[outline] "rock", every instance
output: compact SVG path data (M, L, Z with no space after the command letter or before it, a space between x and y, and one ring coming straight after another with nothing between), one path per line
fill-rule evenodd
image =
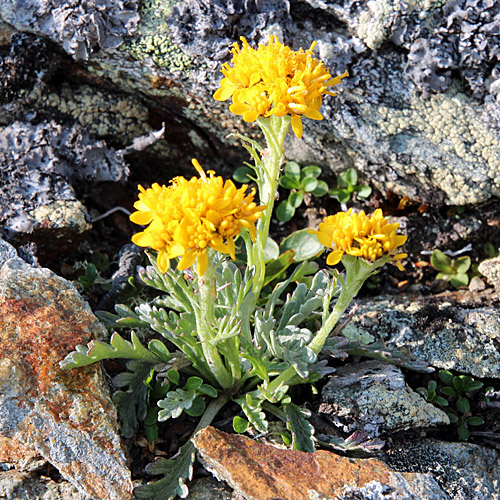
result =
M450 423L447 414L429 403L405 384L403 374L398 367L378 361L370 360L338 368L335 374L331 376L322 391L322 402L319 408L319 412L330 416L336 426L341 427L343 432L361 431L371 437L377 436L382 432L392 432L403 430L431 427L442 424L446 425Z
M245 500L241 497L240 497L224 484L211 477L205 477L193 481L189 486L189 493L186 500Z
M0 220L3 224L3 230L10 240L20 244L30 240L38 245L40 258L47 260L55 253L58 259L65 250L73 249L91 227L86 210L76 197L72 184L78 182L124 181L129 173L121 152L107 148L105 142L92 140L83 130L77 127L65 127L54 122L33 125L27 122L15 122L0 129Z
M120 439L115 408L98 364L72 371L63 371L58 363L79 344L87 344L91 339L105 337L106 332L72 284L46 269L32 267L19 258L13 256L13 248L3 242L0 246L2 266L0 270L0 418L0 444L18 450L17 455L11 455L9 460L20 468L25 460L33 458L34 452L47 460L80 491L95 499L128 500L132 495L132 485L126 457ZM0 454L4 459L7 452L3 449Z
M91 497L80 492L70 483L63 481L56 482L46 477L44 478L37 477L35 474L16 470L0 472L0 497L10 500L92 500Z
M496 257L494 258L485 260L480 263L478 268L479 272L485 276L490 284L493 285L496 291L500 293L500 257Z
M446 494L446 498L457 500L500 500L500 453L493 449L467 443L459 443L425 440L420 442L407 440L401 443L393 442L384 459L391 468L400 471L423 472L430 472Z
M469 374L475 377L483 377L500 378L500 355L497 345L500 335L500 312L495 307L465 306L455 302L452 297L448 300L445 296L440 298L436 297L417 297L411 298L385 297L368 301L359 301L360 308L348 328L359 336L369 334L384 341L390 346L407 349L412 355L425 361L435 367Z
M317 164L335 173L354 166L381 192L391 191L429 205L478 203L500 195L500 72L498 68L498 3L487 0L457 0L453 2L407 4L399 1L377 0L347 1L339 3L312 0L228 2L219 0L204 4L196 0L169 2L149 0L139 4L108 0L97 8L94 0L83 7L58 1L46 5L33 1L10 0L0 5L0 18L20 30L49 39L83 64L74 67L86 84L70 88L77 101L81 94L94 93L92 101L102 102L98 95L118 95L122 90L138 98L156 120L167 122L166 142L158 156L166 160L166 169L189 163L181 156L188 150L214 167L226 166L229 173L244 159L241 149L232 148L236 139L227 137L230 132L258 133L229 112L226 103L216 103L211 97L221 77L219 69L228 58L231 46L242 35L255 45L275 33L294 48L308 47L317 39L317 53L335 75L348 69L351 77L343 80L337 97L324 99L323 121L306 120L303 142L289 137L287 156L292 159ZM44 96L53 95L53 108L63 107L65 91L42 90L33 107L46 109ZM71 100L70 114L78 120L89 119ZM4 109L23 105L22 96L16 93ZM34 71L22 80L32 85ZM91 126L98 132L101 128L92 120ZM9 80L9 91L16 88Z
M54 0L49 3L32 0L8 0L1 3L0 14L2 19L22 31L35 31L48 37L61 44L67 52L79 59L88 59L88 54L97 49L106 49L119 46L123 40L123 36L128 35L135 30L139 17L137 13L137 3L120 0L107 0L103 2L98 2L91 0L82 4L73 4L60 0Z
M355 459L343 457L323 450L311 453L282 449L250 439L241 435L228 434L209 427L198 432L194 438L194 443L207 468L219 479L227 481L229 485L248 500L309 500L313 498L328 500L341 499L391 499L434 500L446 498L430 474L400 474L391 470L386 464L376 459Z

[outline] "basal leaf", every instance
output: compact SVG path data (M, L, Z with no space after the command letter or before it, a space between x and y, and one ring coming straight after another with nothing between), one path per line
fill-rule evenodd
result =
M289 176L298 180L300 179L301 170L299 165L295 162L294 161L290 161L288 162L287 162L284 168L284 175Z
M117 390L113 395L112 399L117 408L120 419L121 430L124 437L129 438L133 436L137 427L139 421L143 421L146 415L147 407L147 401L149 389L145 382L150 377L152 369L151 363L138 360L132 360L127 363L127 371L119 374L113 379L113 384L119 388L126 388L126 390Z
M164 399L163 399L158 402L158 406L162 408L158 415L158 421L164 421L173 418L178 418L182 413L184 411L191 408L196 397L196 392L192 391L186 391L179 388L174 391L169 391Z
M303 178L308 177L318 178L322 171L322 169L318 166L314 165L310 165L303 168L302 169L302 174L301 174Z
M268 423L265 414L262 410L261 406L262 404L262 400L256 399L252 399L252 395L248 393L244 396L241 396L234 399L241 407L243 411L252 425L260 432L267 432L268 428Z
M140 342L135 332L131 332L131 341L124 340L116 331L112 336L109 344L101 341L93 341L89 343L87 347L81 345L76 347L76 350L68 354L65 359L60 362L60 367L66 369L84 366L106 359L124 358L131 359L139 359L153 363L158 363L162 361L158 356L144 347Z
M265 276L265 281L264 286L276 278L281 274L292 264L295 254L293 250L288 250L280 255L279 258L273 261L266 265Z
M286 222L292 219L295 214L295 208L287 201L289 200L285 200L281 202L277 205L276 211L276 215L278 219L282 222Z
M245 419L239 416L235 416L233 419L233 428L236 433L243 433L247 431L250 425L250 423Z
M324 247L319 241L316 235L312 234L306 229L302 229L294 232L288 236L281 242L280 247L281 252L284 252L288 250L294 250L295 254L293 260L295 262L301 262L313 259L317 257L324 251Z
M161 458L146 467L146 473L153 475L163 475L162 479L134 489L134 496L139 499L160 500L172 500L177 496L185 499L188 493L188 489L185 482L192 479L193 469L193 465L195 458L195 447L190 439L185 445L181 447L179 456L175 459L165 459Z
M287 418L287 429L291 431L292 435L292 449L307 452L315 452L315 447L313 437L314 429L307 419L305 415L306 412L294 404L290 403L283 406L284 411Z

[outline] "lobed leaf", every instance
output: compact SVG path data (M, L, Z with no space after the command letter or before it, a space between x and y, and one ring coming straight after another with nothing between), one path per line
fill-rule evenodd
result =
M292 403L290 403L283 406L284 411L287 418L287 422L286 424L287 428L292 434L292 449L311 453L315 451L315 447L313 439L314 429L307 419L305 414L310 414Z
M65 359L60 362L61 368L67 369L84 366L106 359L124 358L131 359L139 359L153 363L158 363L163 360L141 344L135 332L131 332L131 342L124 339L116 332L111 337L109 344L101 341L91 341L87 347L80 345L76 347L76 350L68 354Z
M185 445L180 448L180 453L176 459L165 459L161 458L146 467L146 473L153 475L163 475L162 479L155 481L143 486L138 487L134 489L134 496L139 499L160 500L172 500L177 496L184 499L188 494L188 489L185 482L192 479L193 471L193 465L195 458L195 447L190 439Z
M117 408L120 420L121 430L124 437L129 438L133 436L137 427L139 421L143 421L146 417L149 388L146 384L146 380L151 376L152 371L152 367L151 363L140 360L133 360L128 362L126 366L128 371L121 373L114 377L113 384L117 387L122 388L126 387L128 390L118 390L113 394L112 399Z

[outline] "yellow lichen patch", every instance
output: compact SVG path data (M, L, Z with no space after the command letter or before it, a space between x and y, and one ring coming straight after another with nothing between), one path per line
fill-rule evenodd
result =
M302 137L302 116L318 121L323 118L320 112L323 94L335 95L327 89L340 83L341 79L348 76L347 71L342 75L333 78L323 63L313 56L314 42L308 50L294 51L278 41L277 37L271 36L268 45L259 44L258 49L253 49L244 38L241 38L242 47L235 43L232 50L233 57L230 63L224 64L221 70L224 76L220 83L220 88L214 93L214 100L225 101L232 97L233 104L229 107L232 113L242 116L245 121L252 122L262 117L291 115L292 127L297 137Z
M157 262L160 271L164 272L169 268L170 260L179 257L178 269L187 269L197 260L199 275L204 275L208 261L207 249L211 248L217 251L235 258L235 239L245 227L254 241L256 236L255 223L261 216L265 206L259 206L254 202L255 188L247 194L247 184L238 189L231 180L225 181L211 170L205 173L198 161L193 159L193 164L200 175L187 180L183 177L176 177L168 187L155 184L148 190L139 185L139 199L133 206L138 210L129 217L135 223L148 226L145 230L133 236L132 241L139 246L151 248L158 251Z
M383 215L382 210L377 209L372 216L367 216L364 211L357 213L350 209L346 212L340 212L334 215L326 217L323 222L319 224L319 231L310 231L315 234L323 245L334 250L327 256L327 264L333 266L339 263L343 255L347 254L363 258L365 260L372 262L380 258L384 255L390 255L400 269L403 270L400 260L408 255L404 253L397 253L397 248L406 242L407 237L396 233L400 225L396 223L391 224Z

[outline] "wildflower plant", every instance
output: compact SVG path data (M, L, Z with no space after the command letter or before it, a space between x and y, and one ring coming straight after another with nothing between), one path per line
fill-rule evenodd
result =
M290 129L301 138L303 117L321 121L321 99L348 74L332 77L322 62L313 56L314 42L308 50L293 51L273 37L268 44L252 48L244 39L233 47L233 59L221 68L224 76L213 98L222 101L233 99L229 109L248 122L256 122L265 136L265 147L250 138L240 136L251 155L258 193L246 185L239 187L192 162L198 174L189 180L178 176L167 186L139 187L139 199L130 220L145 227L132 238L134 243L147 249L150 265L139 273L143 281L163 293L157 299L131 309L117 304L117 315L104 315L109 326L138 328L149 327L169 342L153 339L144 347L133 331L129 342L114 332L109 343L94 341L86 347L80 346L63 361L64 368L83 366L107 358L128 358L128 372L119 376L116 402L127 437L131 437L139 421L164 421L180 417L183 413L200 418L197 430L209 424L224 405L231 401L242 409L232 422L236 431L244 431L250 426L265 434L269 429L268 414L284 421L291 435L293 448L311 452L315 449L312 427L307 420L307 412L292 402L288 389L293 385L313 383L331 371L319 356L338 322L365 281L389 261L398 264L406 255L397 251L407 237L397 234L398 224L390 224L379 209L371 216L351 211L327 217L317 231L311 231L330 252L326 262L332 267L342 262L346 271L320 270L316 264L304 260L287 274L275 273L266 258L266 244L284 156L284 140ZM136 490L137 498L171 498L188 494L184 482L191 477L195 446L188 440L175 460L158 459L147 471L162 478ZM281 276L269 293L262 293L271 276ZM157 402L153 411L147 404Z

